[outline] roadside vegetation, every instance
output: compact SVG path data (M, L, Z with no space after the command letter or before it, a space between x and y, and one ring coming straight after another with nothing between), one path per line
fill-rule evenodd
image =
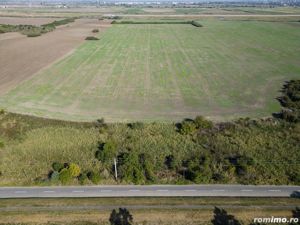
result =
M20 185L83 184L114 183L135 184L183 184L194 183L198 184L219 183L264 184L300 184L300 126L298 118L291 121L290 117L259 119L242 118L231 122L214 123L200 116L193 119L186 119L177 124L167 123L118 123L106 124L103 119L92 123L76 123L42 119L8 113L1 111L0 126L1 147L0 172L0 185ZM290 113L295 111L299 104L299 81L290 81L284 87L282 96L279 98L284 108L288 107ZM117 162L118 178L114 179L114 158Z
M58 26L67 24L75 21L75 18L69 18L65 19L46 24L40 26L30 25L12 25L0 24L0 33L14 32L18 32L29 37L34 37L39 36L45 33L51 32L52 31Z

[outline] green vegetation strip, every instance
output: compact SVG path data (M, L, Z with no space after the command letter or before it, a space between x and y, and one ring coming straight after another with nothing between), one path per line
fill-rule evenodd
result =
M0 33L15 32L19 32L30 37L34 37L39 36L45 33L53 31L57 26L59 26L67 24L75 21L75 18L68 18L62 20L51 22L53 23L45 24L40 26L28 25L12 25L0 24Z
M197 27L202 27L202 26L199 22L195 21L162 21L164 20L158 21L128 21L122 20L124 21L118 21L114 20L113 22L112 20L112 24L190 24Z

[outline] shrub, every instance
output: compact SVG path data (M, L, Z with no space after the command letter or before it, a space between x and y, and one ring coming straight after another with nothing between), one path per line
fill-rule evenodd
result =
M91 172L88 172L87 176L90 181L95 184L98 184L99 183L101 179L100 174L93 171L89 171Z
M53 170L56 171L60 172L64 167L64 164L63 164L59 162L54 162L52 165Z
M71 163L68 168L68 170L69 170L72 177L77 177L79 176L81 171L80 167L76 164L75 163Z
M191 24L194 26L198 27L202 27L204 26L196 21L191 21Z
M94 33L98 33L99 31L99 29L93 29L92 32Z
M135 123L130 123L128 126L133 129L143 129L144 128L144 124L141 122L133 122Z
M86 173L81 173L78 178L80 184L83 185L87 183L88 179L88 177Z
M100 40L96 37L92 36L88 36L88 38L87 36L85 40Z
M65 168L61 170L59 174L59 179L63 185L64 184L70 183L72 179L72 175L69 169Z
M4 140L3 142L0 138L0 148L3 148L4 146Z
M37 37L41 35L41 33L31 33L27 34L27 37Z
M55 182L59 181L60 174L58 173L60 172L54 171L53 171L50 176L50 180L53 182Z
M186 120L181 123L180 133L186 135L194 133L196 130L196 126L193 121L188 121Z
M202 116L197 116L194 121L195 125L197 129L201 128L206 129L211 129L213 127L213 123L211 121L207 120Z
M169 155L165 157L165 164L167 167L167 168L171 170L176 169L180 167L180 160L176 157L173 155Z

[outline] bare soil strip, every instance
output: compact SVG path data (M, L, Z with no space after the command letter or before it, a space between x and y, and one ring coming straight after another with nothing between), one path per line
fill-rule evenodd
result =
M54 31L35 38L29 38L23 35L15 33L8 33L0 35L0 94L1 95L15 87L23 81L29 78L37 72L55 62L63 57L84 41L85 37L92 34L92 29L98 28L101 31L110 26L108 21L99 21L95 19L78 19L73 23L59 27Z

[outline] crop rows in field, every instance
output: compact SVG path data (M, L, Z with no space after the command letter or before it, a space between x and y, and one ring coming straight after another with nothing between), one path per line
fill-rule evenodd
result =
M32 79L24 83L0 99L0 105L12 111L62 119L81 120L89 120L103 117L110 121L139 120L175 120L200 114L216 119L220 119L244 116L266 116L279 109L279 105L275 99L283 81L300 76L300 61L300 31L291 23L246 22L234 21L201 21L204 27L200 28L185 24L159 25L152 24L124 25L115 25L100 36L100 41L88 41L81 46L72 54L48 69L41 72Z

